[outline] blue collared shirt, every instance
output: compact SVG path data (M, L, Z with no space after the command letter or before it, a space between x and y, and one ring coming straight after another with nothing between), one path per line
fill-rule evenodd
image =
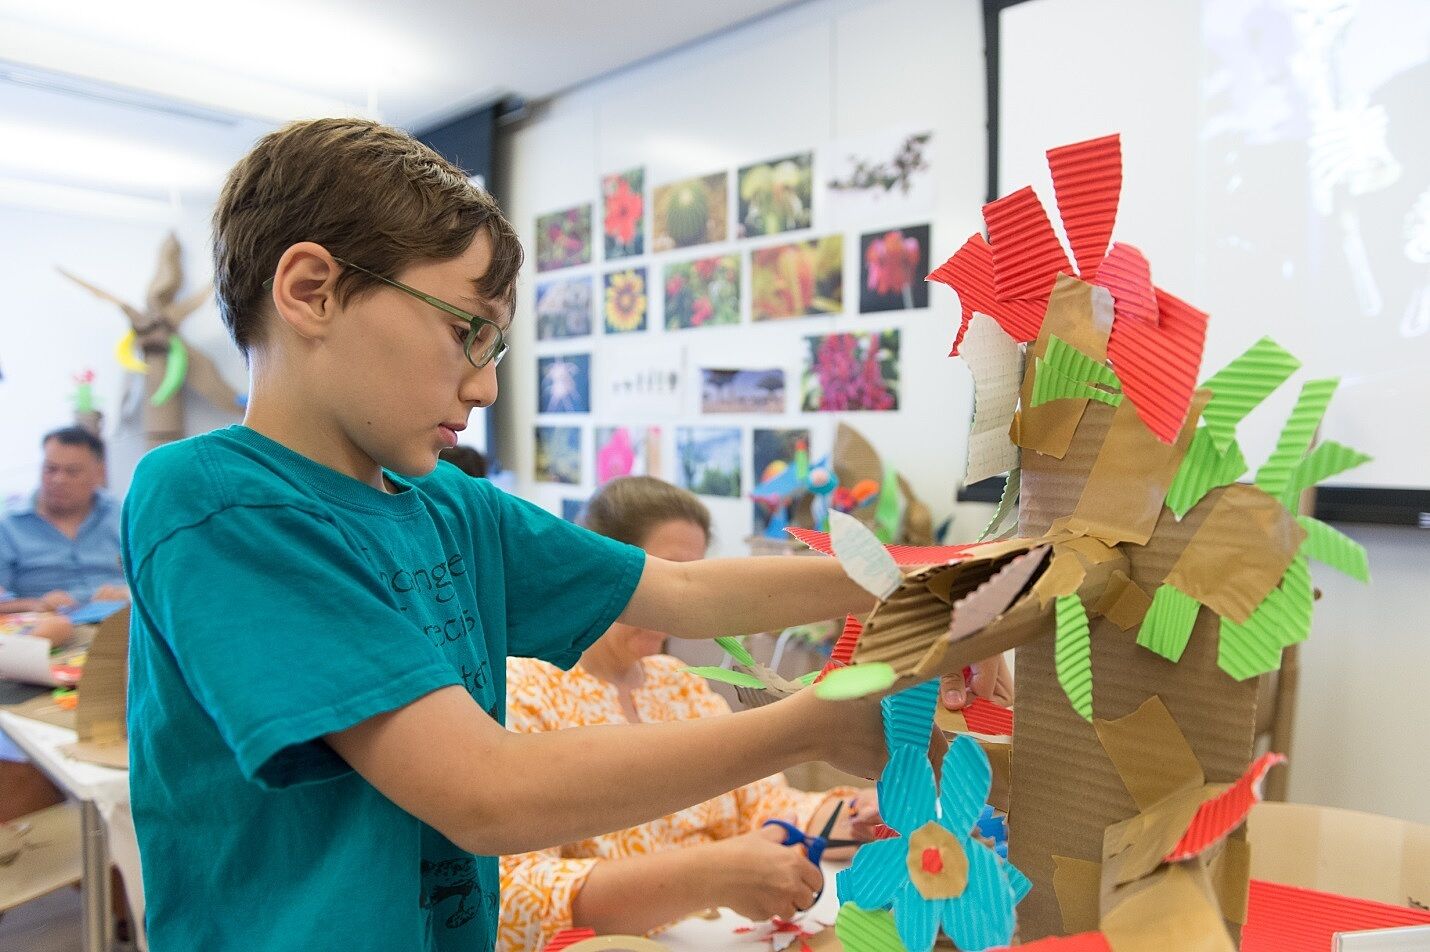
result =
M81 525L74 539L68 537L38 513L34 496L27 502L15 506L0 519L0 588L20 598L35 598L55 590L66 591L81 602L89 600L95 590L104 585L124 585L124 576L119 564L119 502L103 492L96 494L91 512Z

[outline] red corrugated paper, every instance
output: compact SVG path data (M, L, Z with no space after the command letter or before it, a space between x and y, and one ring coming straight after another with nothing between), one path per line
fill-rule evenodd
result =
M1115 318L1109 341L1108 355L1123 386L1124 394L1132 401L1139 416L1152 432L1165 443L1174 443L1185 420L1195 387L1205 340L1207 315L1159 288L1156 292L1159 318L1157 324L1125 315Z
M928 275L928 279L949 285L958 293L962 314L959 329L950 356L956 356L974 311L988 315L1011 337L1020 343L1037 339L1044 313L1044 305L1038 302L1016 301L998 302L994 289L994 269L992 249L981 234L974 233L956 253L937 269Z
M904 567L942 564L954 562L963 557L977 543L948 546L930 546L886 545L886 549L894 559L895 563ZM833 555L828 533L802 528L788 528L788 532L799 541L825 555Z
M1031 187L1025 187L985 205L983 211L992 249L995 293L998 301L1023 300L1047 302L1058 272L1072 273L1072 268L1039 199Z
M1013 723L1014 715L1011 709L1002 707L986 699L978 697L961 710L970 731L981 734L997 736L1009 735L1013 734Z
M1242 930L1241 952L1332 952L1335 933L1425 925L1430 925L1430 911L1352 898L1252 879L1250 885L1247 920Z
M1100 272L1115 224L1122 182L1122 167L1119 134L1102 137L1049 150L1046 155L1052 178L1059 212L1082 279L1090 283Z
M1265 775L1272 767L1286 762L1286 757L1278 753L1267 753L1256 760L1239 779L1218 796L1203 803L1198 809L1181 839L1163 859L1167 862L1177 862L1194 857L1224 838L1244 821L1253 806L1262 799L1261 788Z
M544 952L556 952L576 943L597 936L592 928L567 928L557 932L552 939L544 948Z
M846 666L852 663L853 654L857 647L858 641L863 632L862 624L854 615L847 615L844 628L832 650L831 657L814 681L817 685L831 671L837 668Z
M1102 263L1095 283L1108 289L1113 295L1115 316L1133 318L1156 324L1159 318L1157 307L1156 292L1151 279L1150 265L1143 254L1133 246L1119 242L1114 244Z

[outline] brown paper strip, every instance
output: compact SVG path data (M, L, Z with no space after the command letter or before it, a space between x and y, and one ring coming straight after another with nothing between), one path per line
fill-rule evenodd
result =
M1144 811L1152 808L1165 798L1185 790L1199 788L1206 782L1198 759L1175 721L1159 697L1152 696L1130 715L1114 720L1095 719L1093 723L1100 743L1112 761L1138 808Z
M1104 289L1094 287L1070 276L1058 275L1037 340L1030 345L1026 358L1029 364L1046 353L1049 339L1055 335L1100 363L1106 360L1107 342L1114 316L1111 295ZM1010 438L1021 447L1060 459L1065 455L1088 403L1086 399L1060 400L1034 407L1031 399L1035 372L1030 370L1024 376L1020 397L1021 409L1010 428Z
M1053 884L1062 918L1063 930L1069 934L1097 931L1099 927L1100 864L1084 860L1054 855L1053 860L1055 866Z
M1205 871L1182 864L1167 867L1129 888L1125 897L1114 897L1114 904L1102 917L1102 930L1112 948L1117 952L1235 952L1235 944L1229 935L1206 881Z
M1167 582L1221 615L1241 625L1280 582L1306 535L1294 516L1274 498L1253 486L1237 484L1225 488L1204 522L1167 576Z
M1140 624L1151 604L1151 599L1142 588L1134 583L1124 572L1115 572L1103 597L1093 608L1094 612L1102 615L1118 626L1121 630L1126 631Z

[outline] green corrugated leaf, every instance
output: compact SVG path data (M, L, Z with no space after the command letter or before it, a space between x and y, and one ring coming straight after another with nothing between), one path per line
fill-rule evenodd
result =
M867 911L847 901L839 910L835 923L836 934L842 947L850 952L902 952L906 948L900 939L891 913L883 910Z
M1237 680L1244 680L1277 669L1280 664L1282 649L1305 639L1310 628L1313 594L1305 555L1298 555L1292 562L1279 586L1266 597L1244 624L1238 624L1225 617L1221 618L1218 663L1222 670Z
M1035 373L1032 394L1032 406L1036 407L1053 400L1074 398L1095 400L1113 406L1118 406L1123 400L1122 394L1108 392L1075 380L1063 374L1042 358L1035 360Z
M1334 528L1310 516L1302 515L1297 517L1297 522L1307 531L1307 537L1302 545L1300 553L1335 569L1362 582L1368 582L1370 578L1367 554L1364 547Z
M1056 623L1055 656L1055 669L1058 680L1073 707L1084 719L1091 721L1093 710L1090 629L1086 612L1079 595L1058 595L1055 605Z
M714 641L731 656L738 663L748 668L754 668L755 660L738 638L726 636L715 637Z
M1157 590L1139 629L1137 643L1171 661L1178 662L1185 649L1201 606L1197 600L1169 584L1163 584Z
M892 666L884 662L869 662L832 670L814 689L816 696L825 700L846 700L865 696L886 690L897 681L897 673Z
M1290 508L1294 507L1297 496L1304 490L1316 485L1325 479L1370 461L1371 457L1335 441L1327 440L1319 444L1292 468L1288 476L1286 485L1280 496L1281 501Z
M1212 391L1213 396L1202 415L1217 449L1224 452L1234 439L1237 424L1295 371L1300 365L1299 361L1269 338L1263 338L1201 385Z
M1306 381L1295 406L1282 430L1276 446L1271 455L1257 472L1255 479L1256 485L1272 496L1280 498L1286 489L1292 470L1301 462L1322 419L1327 406L1338 384L1338 377Z
M1016 525L1018 510L1018 500L1021 478L1021 468L1013 468L1007 475L1004 490L994 514L979 536L979 541L996 539Z
M1077 382L1098 383L1117 390L1121 390L1121 384L1114 371L1107 365L1097 361L1055 335L1050 336L1043 357L1044 362L1065 376Z
M712 666L695 666L684 669L688 672L707 679L718 681L740 687L757 688L767 687L760 679L751 674L739 671Z
M1232 483L1246 472L1247 464L1235 439L1231 439L1224 452L1219 450L1208 427L1202 425L1197 431L1167 493L1165 503L1180 519L1203 498L1210 489Z

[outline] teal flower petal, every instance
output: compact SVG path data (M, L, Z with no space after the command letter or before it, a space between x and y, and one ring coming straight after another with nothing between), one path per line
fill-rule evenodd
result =
M987 799L991 785L991 770L987 757L974 739L966 734L959 734L952 743L944 759L941 772L940 799L943 813L942 824L961 839L966 838L974 826ZM880 789L880 808L884 808L884 793Z
M1016 867L1005 860L1000 860L1000 865L1013 891L1015 905L1023 900L1032 889L1032 885L1029 879Z
M939 680L933 679L882 699L881 704L886 742L888 749L891 753L901 746L912 746L926 751L929 745L938 695Z
M899 885L907 880L907 843L902 837L872 841L861 846L857 851L852 866L836 874L837 895L841 903L852 901L864 910L887 908L896 895Z
M891 751L891 757L877 785L880 811L886 824L906 836L935 819L934 780L926 749L909 746L903 746Z
M938 930L940 907L949 900L928 900L922 896L912 882L906 879L895 902L893 912L895 923L900 939L909 952L928 952L932 949Z
M1014 907L1014 892L996 855L978 842L967 839L961 839L969 860L968 885L963 894L946 902L941 915L943 929L962 951L973 952L1004 946L1011 942L1015 926Z

